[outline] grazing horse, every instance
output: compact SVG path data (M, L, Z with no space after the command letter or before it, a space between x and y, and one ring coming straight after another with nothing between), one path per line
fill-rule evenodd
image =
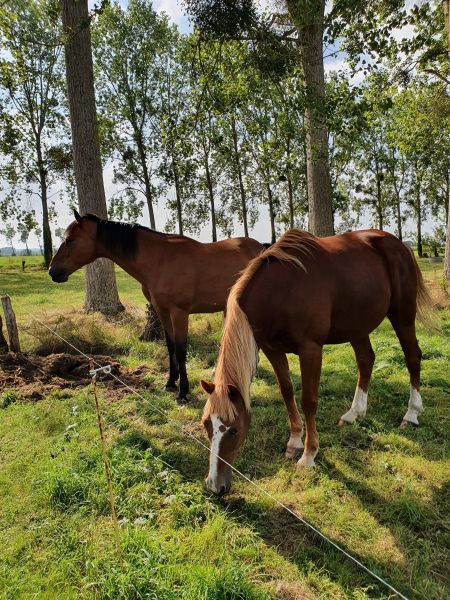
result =
M189 314L218 312L225 309L227 296L240 271L256 256L264 250L264 246L252 238L234 238L212 243L201 243L185 236L157 232L142 226L103 220L89 214L82 217L74 210L75 220L66 229L63 242L50 264L49 273L53 281L60 283L66 281L73 272L100 257L109 258L140 282L144 296L155 308L164 328L169 357L170 372L166 387L170 391L176 391L176 381L181 378L177 403L186 403L189 386L186 370L186 352Z
M299 354L302 385L301 403L306 423L306 434L303 454L297 464L301 466L312 466L319 447L316 418L323 345L350 342L354 350L358 367L357 387L351 407L341 418L341 423L351 423L366 413L368 387L375 356L368 336L387 315L399 339L410 376L410 400L402 424L418 423L418 414L423 410L419 388L421 352L416 338L415 327L416 312L423 321L432 305L415 258L409 248L391 234L376 230L356 231L333 237L317 238L304 231L293 229L285 233L278 242L250 262L230 292L224 329L215 375L215 383L202 381L201 385L209 395L202 420L211 442L210 467L207 483L209 489L219 494L227 492L231 482L231 469L220 458L232 464L246 436L250 423L250 385L257 366L258 348L262 349L273 367L287 408L290 424L290 437L285 455L292 458L303 446L302 437L303 427L294 396L286 353Z

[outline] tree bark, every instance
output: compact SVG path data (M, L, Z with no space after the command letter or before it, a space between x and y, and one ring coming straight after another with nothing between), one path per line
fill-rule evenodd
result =
M302 45L301 56L306 88L306 108L305 115L306 135L307 171L308 205L309 209L309 229L314 235L323 236L329 236L334 234L332 206L332 200L325 104L325 84L323 54L323 41L325 0L286 0L288 10L294 24L298 31Z
M82 214L91 212L104 219L108 218L103 181L103 174L98 137L90 28L90 20L87 0L61 0L62 17L65 39L66 74L71 126L74 169L80 210ZM116 314L125 307L119 301L113 263L107 259L101 258L86 266L86 288L85 309L89 311L99 311L107 315Z

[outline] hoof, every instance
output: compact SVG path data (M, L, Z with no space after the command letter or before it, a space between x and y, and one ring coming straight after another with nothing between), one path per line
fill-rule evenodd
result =
M165 385L164 390L168 392L177 392L178 390L178 386L177 388L176 384L169 384L169 383Z
M301 447L296 448L294 447L287 447L284 454L286 459L292 459L296 457L303 448L303 446Z
M311 455L306 455L304 454L297 463L297 468L310 467L315 467L316 465L314 459Z
M178 396L176 399L176 401L177 405L182 406L184 406L190 403L190 398L187 396L182 397Z
M403 419L400 425L399 424L399 428L404 429L410 427L416 427L419 425L410 421Z
M347 423L346 421L341 418L338 423L338 427L344 427Z

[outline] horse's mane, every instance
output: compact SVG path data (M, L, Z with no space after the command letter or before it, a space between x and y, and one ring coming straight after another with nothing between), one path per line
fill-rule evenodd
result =
M300 255L311 255L313 249L319 247L315 236L305 231L297 229L290 229L278 241L252 260L243 271L231 290L227 302L226 318L224 328L215 375L215 388L205 406L204 417L214 414L227 421L233 421L236 417L236 409L228 394L228 385L232 384L238 388L248 411L250 410L250 383L256 371L258 356L258 348L250 325L246 315L239 305L239 301L246 287L261 266L268 261L277 260L289 263L307 272Z
M145 230L160 236L166 236L166 234L159 232L139 224L133 224L101 219L95 215L89 213L82 216L84 218L93 221L97 223L97 238L106 248L112 251L122 258L134 258L137 251L137 242L136 233L140 230Z

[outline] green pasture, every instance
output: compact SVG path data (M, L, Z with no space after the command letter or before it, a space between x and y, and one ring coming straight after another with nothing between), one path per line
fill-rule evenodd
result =
M177 424L206 441L200 422L204 399L198 380L210 378L220 340L221 314L192 317L188 361L193 400L188 407L178 408L172 395L161 390L166 378L167 360L163 344L138 342L137 337L144 320L145 303L137 283L118 269L119 294L128 311L112 322L99 315L81 315L84 291L83 273L74 274L67 284L56 285L39 266L40 257L28 257L25 273L20 268L22 258L0 258L0 294L9 293L16 313L25 351L62 350L56 343L54 347L37 319L49 323L85 350L101 349L132 369L144 364L148 368L139 390L146 400L125 392L112 392L107 383L99 385L121 532L124 562L121 566L116 555L91 387L55 389L40 401L25 400L17 388L0 391L0 597L6 600L29 599L217 600L386 598L395 597L245 481L234 478L231 494L219 501L204 489L208 454L183 434ZM419 326L418 335L423 352L422 393L425 408L419 428L398 429L409 398L408 377L399 345L387 321L371 336L376 358L366 419L341 429L336 426L340 416L350 407L356 381L355 361L349 344L325 348L318 415L320 449L315 470L298 471L282 454L288 437L287 416L271 369L263 356L252 389L253 406L251 432L235 466L412 599L436 600L450 597L449 567L450 531L450 412L450 303L442 278L442 265L420 263L438 305L443 333L432 333ZM297 398L300 387L298 361L290 358ZM154 407L165 410L169 417L161 416Z

